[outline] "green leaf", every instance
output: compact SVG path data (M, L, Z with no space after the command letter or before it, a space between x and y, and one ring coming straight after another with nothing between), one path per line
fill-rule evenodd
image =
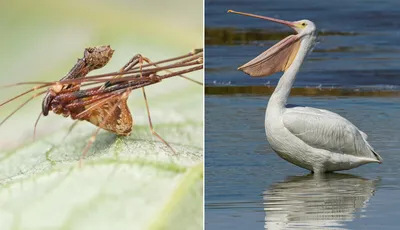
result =
M147 127L143 126L136 127L133 135L129 137L120 137L104 132L97 136L96 141L83 162L83 166L79 167L78 162L89 133L84 131L87 127L73 131L65 141L59 142L66 130L61 130L59 134L44 138L14 151L3 154L0 160L0 175L3 186L0 190L0 222L11 229L148 229L166 229L202 229L202 183L203 179L202 148L189 144L182 144L175 141L169 142L178 152L175 156L164 144L152 139ZM202 124L184 124L181 128L178 124L155 127L161 136L168 133L169 137L176 140L184 137L188 140L194 139L202 130Z

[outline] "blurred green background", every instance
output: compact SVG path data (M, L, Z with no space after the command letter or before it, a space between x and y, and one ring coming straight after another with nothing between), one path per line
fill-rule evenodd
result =
M57 80L64 76L82 55L85 47L109 44L116 51L106 67L91 73L103 73L117 70L122 66L134 55L139 53L153 60L158 60L186 53L192 49L203 46L203 4L201 0L182 1L184 0L162 1L153 0L145 1L93 1L62 1L41 0L37 1L0 1L0 29L1 33L0 54L0 85L24 81L50 81ZM40 110L40 99L37 99L16 115L0 129L0 148L12 147L32 136L33 123ZM150 103L157 103L151 97L159 97L160 93L167 94L191 88L191 84L187 84L180 79L174 79L166 83L149 88ZM30 87L16 87L9 89L2 89L0 93L1 102ZM1 118L5 117L11 110L17 106L17 102L0 108L0 114ZM54 115L42 120L38 128L39 134L49 132L57 127L43 127L43 123L46 119L53 120ZM145 121L143 108L133 114L137 122ZM135 101L141 101L140 94L134 92L131 97ZM190 76L202 81L202 75L199 71ZM57 124L63 124L68 119L56 118ZM5 137L5 131L13 130L12 135L8 132ZM49 121L44 124L53 123ZM153 112L155 117L157 112Z
M88 139L96 127L86 122L81 122L65 141L62 140L73 120L51 113L39 121L37 140L32 142L34 122L41 110L41 96L30 103L0 127L0 229L203 229L203 87L180 78L171 78L146 89L155 128L179 153L174 155L161 143L150 134L143 98L140 90L132 92L128 104L136 123L130 137L118 137L106 131L101 131L90 151L82 169L78 168L77 162ZM111 1L62 1L40 0L36 1L0 1L0 85L26 81L54 81L63 77L83 54L84 48L99 45L110 45L115 51L113 57L106 67L90 74L104 73L118 70L134 55L139 53L155 61L188 53L191 49L203 47L203 0L143 1L129 1L125 0ZM22 92L32 86L19 86L0 89L0 98L2 102ZM17 100L0 108L0 119L4 118L24 100ZM203 81L203 70L186 75L199 81Z

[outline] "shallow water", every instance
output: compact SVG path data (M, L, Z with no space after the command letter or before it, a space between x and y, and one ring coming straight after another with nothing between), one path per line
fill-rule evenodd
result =
M265 137L264 125L265 108L269 96L244 94L222 95L211 95L206 96L206 154L205 169L206 229L285 229L289 228L310 229L398 229L398 210L400 206L400 166L400 144L400 97L291 97L290 103L327 109L345 117L369 135L368 139L371 144L384 159L384 164L370 164L351 170L319 177L310 175L308 171L293 165L278 157L269 146Z

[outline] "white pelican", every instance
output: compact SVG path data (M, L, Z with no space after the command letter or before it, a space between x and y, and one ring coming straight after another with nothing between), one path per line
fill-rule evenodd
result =
M280 157L296 165L317 173L351 169L367 163L382 163L382 158L374 150L367 141L367 135L346 119L335 113L326 110L308 107L296 106L287 106L287 100L298 71L307 54L313 46L317 35L315 24L308 20L303 20L291 22L262 16L229 10L228 13L232 13L264 19L286 25L294 29L298 34L290 35L252 60L238 68L251 76L256 77L268 76L277 72L284 71L270 99L266 110L265 127L267 139L273 149Z

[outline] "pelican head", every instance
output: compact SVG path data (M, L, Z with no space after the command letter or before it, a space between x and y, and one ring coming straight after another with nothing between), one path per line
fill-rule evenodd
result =
M295 21L291 23L295 26L290 26L299 34L310 35L315 33L316 29L316 28L315 24L311 21L306 19L302 19L304 20Z

